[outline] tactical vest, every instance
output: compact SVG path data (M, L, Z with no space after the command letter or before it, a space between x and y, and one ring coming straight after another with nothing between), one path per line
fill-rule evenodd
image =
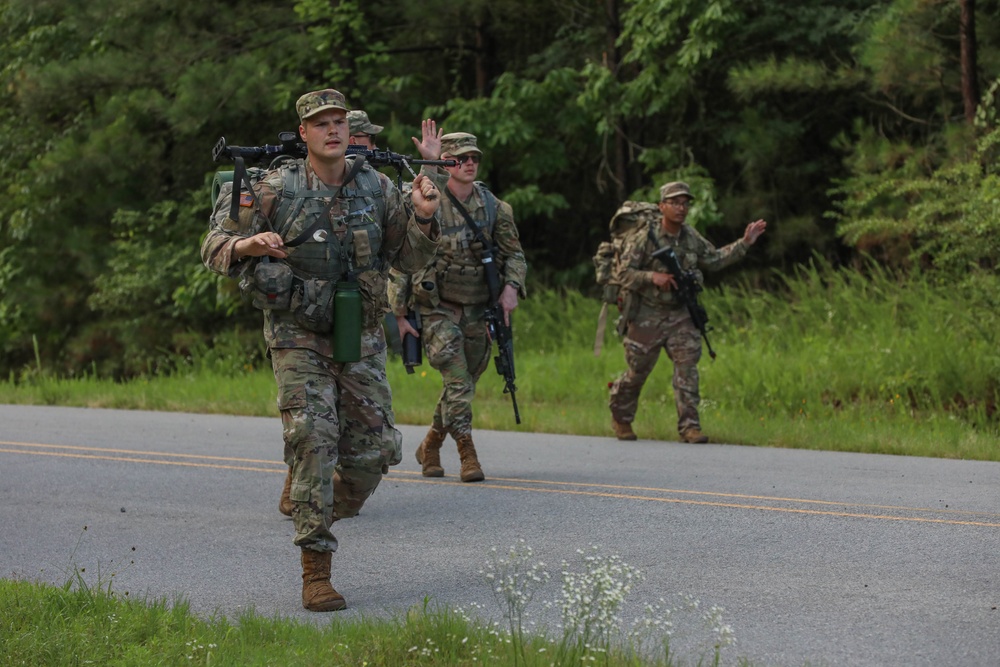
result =
M434 267L440 300L463 305L485 304L490 300L482 263L482 245L475 241L474 235L461 213L455 210L452 206L441 206L441 234L440 245ZM485 205L472 213L473 221L491 242L497 216L497 198L478 180L474 185L474 190ZM499 257L494 254L494 259L501 274L503 267Z
M324 221L299 245L292 249L285 261L299 279L316 278L335 281L370 270L381 270L380 250L383 238L384 199L377 172L366 164L350 183L342 187L338 196L344 214ZM335 191L309 190L304 165L300 160L281 165L283 189L280 202L273 221L274 230L288 243L310 227L326 208ZM348 170L354 160L359 158L348 158Z

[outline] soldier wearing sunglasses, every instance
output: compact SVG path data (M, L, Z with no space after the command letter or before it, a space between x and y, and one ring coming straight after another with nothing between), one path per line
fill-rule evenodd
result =
M472 405L476 383L487 367L492 345L484 318L490 300L481 255L483 249L469 225L473 222L494 248L494 257L503 285L499 298L505 324L525 293L524 284L527 266L510 205L498 199L477 179L482 153L473 134L461 132L442 134L432 119L422 123L422 140L412 139L424 159L453 159L458 163L451 167L424 167L421 173L430 176L443 194L437 216L442 232L441 243L433 261L413 275L392 271L388 290L390 306L397 319L401 337L407 333L420 337L428 363L442 375L443 388L428 432L415 453L425 477L443 477L440 450L447 434L456 441L460 460L460 479L465 483L485 480L472 437ZM410 307L420 313L423 331L419 334L404 317Z

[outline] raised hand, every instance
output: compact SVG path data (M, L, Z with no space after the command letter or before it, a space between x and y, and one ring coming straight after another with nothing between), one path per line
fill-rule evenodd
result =
M426 119L422 121L422 138L418 141L416 137L410 137L421 155L423 159L437 160L440 156L442 130L438 129L436 122L432 119Z

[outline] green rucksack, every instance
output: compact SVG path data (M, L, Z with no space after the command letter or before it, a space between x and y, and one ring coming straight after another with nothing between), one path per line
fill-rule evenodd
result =
M624 296L615 276L618 264L621 260L625 237L637 227L655 225L661 216L658 206L652 203L628 200L624 202L612 216L609 226L610 240L602 242L593 257L596 283L602 287L602 308L599 316L594 348L594 356L599 356L603 343L606 325L607 313L609 304L614 304L622 314Z

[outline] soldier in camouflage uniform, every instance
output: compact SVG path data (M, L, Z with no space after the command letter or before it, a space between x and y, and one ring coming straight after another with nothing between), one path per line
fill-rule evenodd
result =
M344 158L348 139L347 104L341 92L328 89L304 94L295 104L300 120L299 132L308 149L307 159L291 160L268 172L250 191L234 188L239 199L237 220L231 217L232 194L226 189L218 200L202 250L203 262L213 271L237 279L273 300L265 302L263 331L278 388L278 406L283 424L284 458L290 469L285 488L295 529L294 544L301 548L303 606L316 612L346 608L346 602L330 583L331 554L339 546L330 528L334 520L355 516L390 466L400 462L402 436L395 427L390 388L385 374L386 344L380 322L388 307L385 298L386 274L390 266L405 271L419 270L435 255L438 231L434 216L441 198L432 180L418 176L413 185L411 214L391 180L354 158ZM332 313L333 294L326 288L348 275L355 278L361 293L360 360L336 362L332 319L308 319L318 313ZM283 303L280 292L257 285L255 269L285 264L290 297Z
M349 129L350 135L349 143L353 145L359 145L363 146L369 150L376 150L376 136L385 128L374 124L370 121L366 112L362 110L350 110L348 114Z
M440 247L433 262L413 275L395 271L390 272L389 298L391 310L396 315L401 337L407 333L420 335L427 360L443 377L443 390L436 407L431 427L415 453L424 476L439 477L445 475L440 459L440 449L447 434L455 438L461 463L460 478L465 483L485 479L472 438L472 405L476 383L488 364L492 345L484 318L489 296L480 254L481 247L455 203L446 195L438 212L442 236ZM495 248L495 258L503 286L499 299L506 324L520 297L525 297L524 283L527 267L510 206L493 195L476 178L482 153L473 134L457 132L441 136L433 120L423 122L421 141L413 140L424 159L457 159L460 163L453 167L423 168L443 191L450 191ZM422 318L422 335L418 334L405 319L408 307L414 308Z
M748 225L742 238L720 249L716 248L685 222L693 198L686 182L671 182L661 187L659 208L662 215L660 224L653 227L641 225L626 238L621 260L614 273L621 286L625 352L628 369L612 385L609 403L614 431L619 440L633 440L637 438L631 426L637 410L639 393L658 360L662 348L674 364L673 386L678 417L678 431L683 442L704 443L709 439L702 433L698 412L700 397L697 365L702 353L702 339L687 310L675 297L673 289L677 287L674 276L665 272L665 267L650 255L661 247L673 247L683 270L694 271L701 283L702 272L719 270L743 258L749 248L766 229L766 221L758 220Z

